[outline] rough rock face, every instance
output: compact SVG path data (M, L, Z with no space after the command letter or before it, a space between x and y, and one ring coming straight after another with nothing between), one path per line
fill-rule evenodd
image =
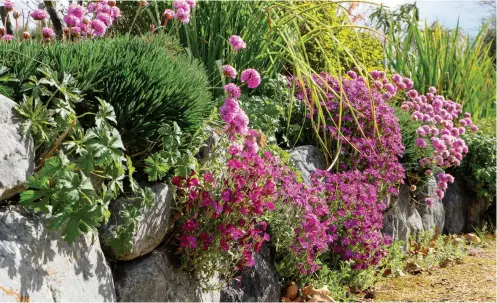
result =
M326 170L326 165L325 158L323 154L317 147L309 145L301 146L288 150L292 160L296 166L301 172L303 178L306 183L310 183L310 177L311 173L318 169Z
M455 234L463 232L468 221L468 202L470 199L470 194L466 188L461 183L457 181L449 185L444 197L443 201L443 205L445 209L445 222L443 232L448 233Z
M171 259L164 250L155 250L150 254L129 262L118 262L114 277L115 281L116 293L118 301L133 302L147 301L164 302L219 302L219 291L203 292L196 281L189 274L174 267Z
M423 230L423 224L421 216L415 206L411 201L409 185L403 184L400 188L399 196L391 204L384 214L383 225L383 232L392 236L393 240L401 240L406 243L405 247L407 250L407 240L409 239L410 235L419 231Z
M241 271L236 280L226 287L221 292L221 302L279 302L281 295L281 286L274 268L271 261L270 250L268 245L263 245L259 253L255 254L255 265L252 267L246 268Z
M56 231L48 231L41 222L24 215L15 208L0 210L0 302L32 302L88 301L103 302L115 302L115 293L112 275L100 246L98 237L87 236L80 238L69 246Z
M117 258L120 260L131 260L144 255L150 252L160 244L170 227L170 219L173 206L173 197L171 188L168 185L160 183L150 187L155 194L154 204L149 208L142 209L142 210L135 233L132 239L133 245L131 251ZM107 225L102 228L100 235L102 242L105 242L111 235L110 231L115 228L120 220L119 215L119 210L127 204L135 202L124 198L119 198L111 203L110 208L112 215Z
M444 206L442 202L438 197L435 192L436 188L436 180L434 177L430 177L425 184L419 187L414 194L413 197L418 203L416 203L416 207L418 211L421 216L423 225L423 229L427 231L435 229L435 226L438 226L440 231L442 231L444 226L445 218L445 213ZM432 199L434 205L430 206L426 205L424 201L429 197Z
M23 184L26 180L34 171L34 152L33 141L31 136L21 136L21 126L20 121L16 118L14 109L15 103L11 100L0 94L0 187L0 201L9 198L23 190Z

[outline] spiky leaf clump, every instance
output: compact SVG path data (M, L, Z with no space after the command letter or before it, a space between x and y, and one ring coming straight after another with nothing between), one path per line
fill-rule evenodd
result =
M122 137L124 145L130 155L139 154L141 159L160 146L160 135L158 131L161 127L174 121L186 132L193 132L212 109L212 100L205 71L199 62L190 58L171 37L157 35L151 39L140 37L123 37L75 43L58 43L52 46L27 43L1 43L0 48L0 65L8 67L13 75L21 81L9 83L18 96L22 95L22 85L31 76L38 74L37 68L45 64L61 74L66 73L73 75L85 98L94 101L91 106L98 106L97 97L106 100L114 107L117 121L117 127ZM93 109L85 108L80 111L85 112Z

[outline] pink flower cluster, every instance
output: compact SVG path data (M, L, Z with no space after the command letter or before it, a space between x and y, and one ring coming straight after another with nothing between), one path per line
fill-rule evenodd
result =
M422 95L413 89L407 92L407 98L402 104L401 108L405 111L411 113L413 119L417 121L422 121L423 125L416 130L417 135L416 144L420 149L425 149L430 145L434 150L419 161L422 168L428 168L434 166L444 169L453 166L459 166L465 154L468 153L468 147L461 135L465 134L468 129L474 131L478 130L477 126L471 121L471 115L467 112L461 119L462 111L462 106L452 101L446 99L440 95L436 95L436 89L430 86L429 91L426 95ZM447 182L453 182L452 176L445 174L438 175L437 190L437 195L441 200L447 187ZM430 204L431 198L428 199L427 204Z
M229 39L229 43L235 51L239 51L240 49L244 49L246 48L246 44L244 41L241 37L236 35L232 35Z
M14 7L14 2L10 0L5 0L4 2L3 0L3 5L7 11L8 12L9 12L13 11Z
M40 9L37 9L32 12L31 12L30 16L35 20L37 21L41 21L49 17L48 13L44 10Z
M285 168L279 163L279 159L267 152L261 156L249 147L233 143L229 148L226 172L207 171L199 175L193 173L189 178L173 177L173 184L178 188L178 196L182 203L182 216L179 223L182 228L182 233L178 237L180 249L188 251L192 254L215 250L226 253L230 252L240 256L236 266L238 270L254 264L253 253L258 251L265 241L269 241L270 237L266 232L267 223L261 219L267 213L275 209L274 203L278 196L278 180L285 172ZM255 130L250 130L246 139L251 140L255 135Z
M328 211L332 214L327 220L331 223L327 229L330 239L330 246L334 253L341 255L344 260L353 260L355 269L364 269L371 265L377 264L386 254L383 246L389 244L391 238L383 236L381 232L383 217L383 212L386 207L386 203L379 203L378 188L369 181L369 177L361 171L351 170L341 173L332 173L325 171L316 171L312 177L312 186L322 200L322 204L329 207Z
M227 133L231 135L233 139L238 134L247 135L249 130L248 126L249 122L249 119L247 115L240 106L238 99L241 95L240 87L233 83L229 83L224 87L227 97L223 105L220 109L220 115L223 121L227 123ZM259 73L254 69L246 69L241 74L241 81L247 83L248 88L255 88L260 84L261 80ZM232 78L236 78L237 73L236 69L229 65L223 65L223 72Z
M81 36L88 37L97 36L101 37L104 36L107 30L121 15L121 11L116 5L116 1L100 0L96 2L90 2L87 8L78 4L70 4L67 10L67 14L63 17L66 24L71 30L71 34L77 37ZM88 16L87 13L91 13Z
M196 7L196 0L175 0L172 4L176 11L174 11L171 9L166 9L163 14L165 21L173 19L177 19L178 20L184 24L188 24L190 22L190 18L191 10L192 8Z
M333 241L329 242L335 253L345 260L354 260L354 268L364 268L378 263L385 254L382 246L390 240L381 234L383 211L386 206L387 194L398 194L398 186L404 179L404 169L399 160L404 150L401 140L400 128L393 109L385 102L396 95L399 90L411 88L413 84L409 79L403 79L400 87L389 82L384 72L378 71L371 72L372 83L368 86L365 79L350 71L347 75L352 79L337 79L325 73L313 76L314 82L320 86L325 93L319 103L330 111L327 123L326 130L332 140L341 140L339 173L317 172L312 177L313 187L319 194L313 199L324 199L323 204L328 206L333 216L322 222L331 221L329 231ZM309 118L316 114L309 91L304 83L297 83L296 99L309 103L311 111ZM342 112L340 116L340 106L342 106ZM342 101L338 96L343 96ZM341 124L338 129L339 119Z

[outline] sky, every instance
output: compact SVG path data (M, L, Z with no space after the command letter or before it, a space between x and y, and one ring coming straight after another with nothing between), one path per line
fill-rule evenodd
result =
M465 32L471 35L475 35L478 31L482 19L491 15L491 9L488 7L479 5L477 0L461 0L457 1L451 0L421 0L416 2L419 9L420 19L422 20L426 19L429 24L438 21L447 28L455 28L459 19L459 24ZM387 6L396 7L406 3L413 3L413 0L377 0L375 1L380 2Z

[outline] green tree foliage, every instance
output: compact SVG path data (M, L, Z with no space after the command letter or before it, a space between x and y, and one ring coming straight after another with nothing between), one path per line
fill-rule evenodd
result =
M318 9L315 10L316 18L322 23L333 27L334 31L333 35L323 35L323 44L311 43L306 43L306 47L311 65L317 71L325 71L333 73L342 74L355 67L360 66L369 70L382 67L384 54L381 42L370 32L360 31L352 25L347 22L348 18L348 12L342 7L330 2L314 2L310 4ZM329 54L335 57L333 64L336 71L327 70L326 64L323 59L323 53ZM304 27L301 30L303 35L307 34L311 29ZM349 53L353 56L346 55ZM336 42L341 40L341 43Z
M72 75L81 93L89 102L78 105L78 110L91 111L98 106L98 98L104 99L114 108L118 130L122 137L124 147L133 159L142 159L155 150L161 148L161 135L159 131L164 125L176 122L184 132L192 133L201 125L204 118L208 116L213 107L211 95L209 91L207 78L200 62L191 59L178 45L173 39L165 35L155 35L150 41L143 37L123 37L111 39L88 41L81 43L59 43L52 46L30 43L1 43L0 48L0 63L10 68L11 73L21 81L6 83L15 90L14 98L20 101L23 92L22 87L33 75L39 75L37 68L41 65L49 66L60 74L67 73ZM83 126L93 123L92 119L86 117L81 119Z

